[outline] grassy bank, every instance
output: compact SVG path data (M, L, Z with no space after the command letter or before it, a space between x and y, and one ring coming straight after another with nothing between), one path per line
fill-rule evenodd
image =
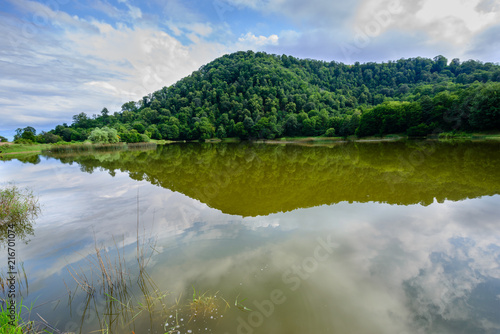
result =
M28 154L32 153L35 154L39 153L56 152L56 153L63 152L81 152L104 151L143 149L148 148L155 147L156 145L160 145L170 143L169 141L161 140L153 140L149 142L139 143L123 143L123 142L111 144L94 144L87 142L61 143L53 144L27 144L5 143L1 143L0 148L0 156L8 154Z
M175 143L179 141L157 140L151 140L150 142L136 143L131 143L127 144L122 142L113 144L94 144L87 142L60 143L54 144L28 144L0 143L0 156L8 154L32 154L54 152L54 153L69 152L77 153L82 152L105 151L145 149L160 145ZM342 137L285 137L273 139L264 139L254 140L254 142L271 143L296 143L309 144L330 142L351 141L356 141L360 142L367 141L391 141L395 140L408 139L408 136L401 134L389 134L391 135L363 137L351 136L346 138ZM438 134L414 139L454 140L500 140L500 133L491 133L487 132L481 133L476 132L472 133L458 132L445 132ZM240 138L227 138L221 139L213 138L204 141L214 143L221 142L228 143L241 142Z
M0 155L7 154L12 154L37 153L41 153L42 150L50 148L53 145L49 144L23 144L5 143L1 143L0 148Z
M433 139L446 140L480 140L478 141L485 140L500 140L500 134L496 133L474 133L454 132L446 132L442 133L438 134L440 135L430 137Z

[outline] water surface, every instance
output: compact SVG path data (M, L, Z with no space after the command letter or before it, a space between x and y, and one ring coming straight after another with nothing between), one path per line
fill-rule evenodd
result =
M30 186L40 197L43 213L35 225L33 233L17 244L18 259L23 260L30 290L21 289L27 301L35 301L36 311L51 324L62 330L86 333L108 327L115 333L164 333L178 323L180 333L498 333L500 329L500 195L500 144L494 143L395 142L343 144L316 146L249 144L173 144L142 152L117 152L32 158L28 161L13 160L1 163L0 182L15 181L20 186ZM109 297L98 292L90 302L69 273L67 268L86 268L96 245L108 250L110 258L116 257L116 247L121 250L132 284L124 303L145 302L136 282L139 276L136 259L137 216L141 243L154 246L147 271L158 291L168 293L151 316L145 311L135 317L108 312ZM207 316L194 316L188 305L192 301L193 287L200 293L217 294L220 308Z

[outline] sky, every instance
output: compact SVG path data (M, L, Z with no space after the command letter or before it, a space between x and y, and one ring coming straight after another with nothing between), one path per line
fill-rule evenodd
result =
M12 139L16 129L32 125L38 132L51 130L58 124L71 124L73 115L83 112L90 116L97 114L105 107L112 113L120 110L124 102L135 101L165 86L169 86L218 57L232 52L249 50L346 63L396 60L402 58L446 56L449 60L457 58L463 61L470 59L498 63L500 56L500 0L354 0L350 1L328 0L146 0L142 1L128 0L0 0L0 135Z

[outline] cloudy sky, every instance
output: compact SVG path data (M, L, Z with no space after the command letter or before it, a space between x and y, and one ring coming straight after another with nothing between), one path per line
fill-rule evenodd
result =
M174 83L219 56L239 50L252 50L346 63L393 60L420 56L431 57L441 54L448 58L475 59L500 63L500 0L356 0L350 1L328 0L148 0L144 1L124 0L0 0L0 134L11 139L16 128L30 125L41 131L47 131L64 122L70 124L72 115L80 113L97 114L106 106L111 112L119 111L122 104Z

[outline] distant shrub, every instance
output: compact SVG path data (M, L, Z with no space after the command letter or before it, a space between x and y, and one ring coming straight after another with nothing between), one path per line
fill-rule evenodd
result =
M334 137L335 135L335 130L334 128L330 128L326 130L325 135L327 137Z
M104 128L96 128L93 130L88 138L90 140L94 143L115 143L119 141L118 132L114 129L106 127L102 127Z
M14 141L15 144L20 144L31 145L35 143L31 140L29 139L19 138Z
M422 123L418 125L411 127L407 130L407 135L410 137L423 137L432 132L429 127L428 125Z

